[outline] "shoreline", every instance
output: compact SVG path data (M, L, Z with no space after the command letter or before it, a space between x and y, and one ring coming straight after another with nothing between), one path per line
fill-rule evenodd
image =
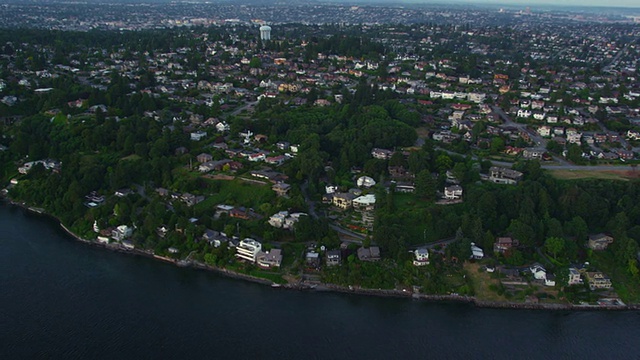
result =
M119 244L103 244L95 241L82 238L69 229L56 217L39 208L35 208L23 203L15 202L7 198L6 203L20 208L30 213L49 217L55 220L65 232L75 240L88 245L126 254L145 257L172 264L179 267L187 267L195 269L214 272L227 277L288 290L328 292L366 296L404 298L419 301L438 303L454 303L467 304L480 308L523 310L579 311L601 311L605 310L622 311L633 311L640 310L640 304L627 304L623 306L583 305L552 303L527 303L487 301L478 299L474 296L422 294L392 289L371 289L352 286L346 287L341 285L321 283L312 285L302 282L295 284L290 283L274 286L275 283L269 280L210 265L196 261L184 261L161 256L145 250L124 248Z

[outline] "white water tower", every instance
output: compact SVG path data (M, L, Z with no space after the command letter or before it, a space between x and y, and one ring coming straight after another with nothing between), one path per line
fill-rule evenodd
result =
M262 41L269 41L270 39L271 29L272 28L266 25L264 25L260 27L260 37Z

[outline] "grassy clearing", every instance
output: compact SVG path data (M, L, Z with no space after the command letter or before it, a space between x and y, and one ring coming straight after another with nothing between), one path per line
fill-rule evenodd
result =
M206 180L212 182L212 187L217 188L217 192L207 196L206 200L196 205L196 210L201 209L207 209L219 204L223 204L256 208L261 204L273 202L276 196L269 185L261 185L249 183L237 180L232 181L214 180Z
M614 180L627 181L632 178L636 178L639 176L635 172L629 171L605 171L583 170L549 170L550 174L556 178L563 180L590 179L610 180Z
M131 154L131 155L124 157L120 160L140 160L142 159L139 155L135 154Z
M492 278L491 274L481 270L481 265L478 263L467 263L464 264L464 268L471 279L476 297L481 300L490 301L508 301L505 297L490 289L490 285L500 286L500 281L496 278Z

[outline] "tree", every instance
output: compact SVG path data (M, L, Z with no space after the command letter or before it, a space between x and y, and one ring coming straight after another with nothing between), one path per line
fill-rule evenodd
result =
M567 285L568 287L569 275L569 268L565 266L564 266L557 269L555 274L556 276L556 287L562 289L564 289Z
M547 238L544 244L545 249L548 253L552 254L553 258L556 259L558 254L562 252L563 251L565 246L565 242L563 238L555 237L549 237L551 238Z
M435 199L436 187L436 183L430 172L427 170L423 170L416 176L415 187L415 192L417 196L422 198L425 200L431 201Z
M259 68L262 66L262 62L260 58L257 57L253 57L250 61L249 66L252 68Z
M436 167L438 171L438 172L443 173L450 169L451 168L453 163L451 159L448 155L444 154L442 154L437 157L436 162Z

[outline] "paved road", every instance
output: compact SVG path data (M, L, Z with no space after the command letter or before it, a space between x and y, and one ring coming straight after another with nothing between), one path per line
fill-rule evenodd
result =
M307 193L308 185L308 180L305 180L301 185L301 191L303 195L306 204L308 205L309 209L309 213L314 219L318 219L319 217L316 212L315 209L315 202L311 200Z
M242 112L242 111L250 108L254 106L259 102L257 101L252 101L254 102L249 102L237 108L229 114L223 115L224 118L228 118L230 116L235 116Z
M445 239L442 239L431 243L427 243L423 244L413 245L408 248L411 250L421 248L432 249L440 245L447 245L456 241L455 238L449 238Z
M618 65L618 61L622 55L626 54L630 46L636 44L637 40L636 41L632 41L627 44L622 50L617 53L609 63L609 64L605 66L602 68L602 72L608 71L609 70L613 67L617 66Z
M366 235L359 233L353 232L349 230L345 229L334 224L331 224L328 226L340 234L350 237L355 239L347 239L341 238L342 241L347 242L357 243L360 244L366 237Z
M366 238L365 235L348 230L334 224L330 224L329 227L340 234L354 239L349 239L341 238L341 240L345 242L349 242L361 244L362 240ZM305 201L309 208L308 210L310 215L315 219L320 218L315 209L315 202L311 200L309 196L307 191L308 187L308 181L304 180L306 181L301 184L301 191L303 195Z

